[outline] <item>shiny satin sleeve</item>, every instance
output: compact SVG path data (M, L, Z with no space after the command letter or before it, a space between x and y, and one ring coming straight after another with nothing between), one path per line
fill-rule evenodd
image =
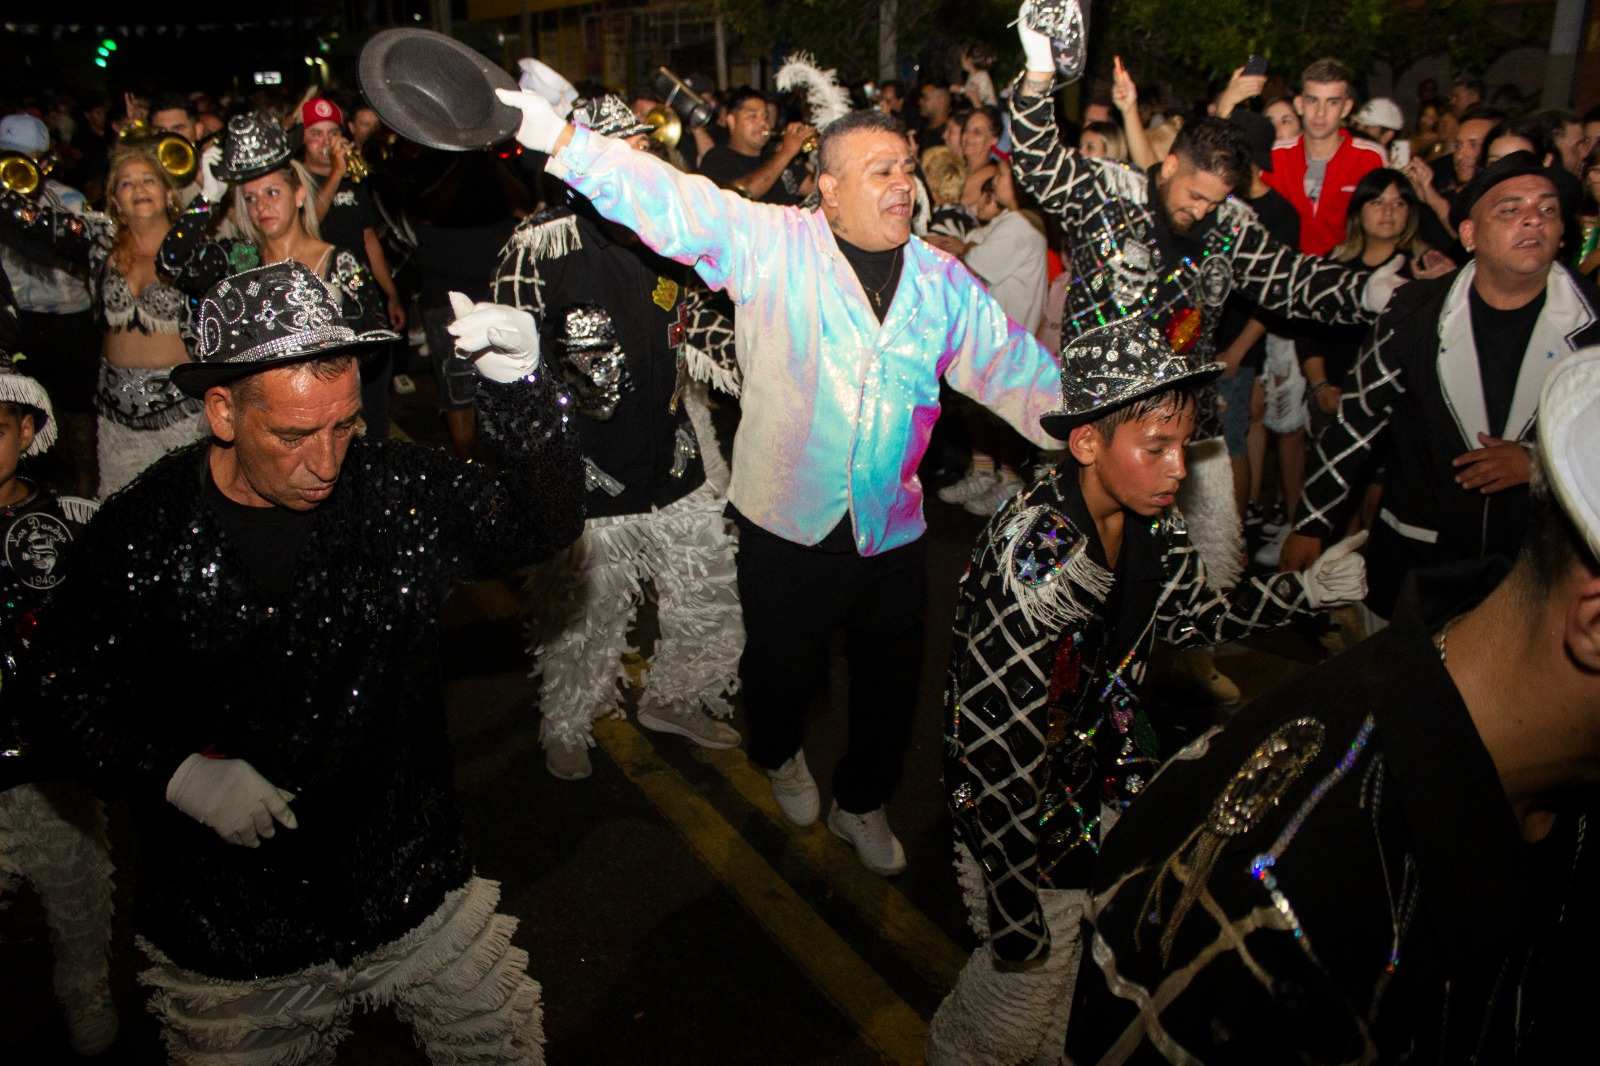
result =
M600 215L633 231L652 251L694 268L711 288L726 291L736 304L747 302L763 280L764 247L783 227L783 216L794 209L756 203L721 188L705 177L683 173L650 154L629 148L625 143L577 127L568 145L551 158L547 171L589 199Z
M1039 417L1058 408L1061 401L1061 374L1058 359L1021 326L1009 318L995 299L979 285L968 271L951 261L944 293L949 306L951 326L948 343L952 358L945 366L944 378L951 387L982 404L1011 425L1028 440L1045 449L1058 449L1064 444L1044 431Z

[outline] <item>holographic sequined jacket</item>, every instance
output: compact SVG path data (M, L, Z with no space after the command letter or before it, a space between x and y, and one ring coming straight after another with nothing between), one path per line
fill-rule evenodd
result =
M886 316L880 324L821 212L756 203L580 127L547 170L587 197L601 216L625 226L661 255L692 266L712 289L726 291L736 308L735 335L743 387L728 499L751 522L796 544L816 545L849 514L859 555L875 555L912 542L926 530L917 470L939 412L939 380L981 402L1043 448L1060 445L1040 428L1039 417L1060 405L1060 376L1056 358L1002 312L962 264L913 236L905 246L903 270Z
M958 834L983 871L992 949L1003 960L1024 961L1046 955L1051 942L1038 897L1039 889L1087 888L1099 842L1101 805L1122 810L1137 796L1160 762L1154 733L1137 694L1155 640L1179 647L1218 643L1277 626L1310 611L1300 574L1248 579L1224 594L1207 585L1205 568L1175 507L1154 520L1127 516L1116 573L1110 571L1080 494L1075 467L1051 469L1007 504L986 526L959 586L951 664L946 685L945 788Z
M1274 239L1249 206L1231 196L1179 238L1175 238L1153 202L1155 177L1118 162L1086 157L1061 145L1050 94L1025 95L1021 77L1014 84L1010 104L1016 178L1062 225L1070 252L1071 281L1066 291L1062 336L1064 344L1088 329L1128 316L1150 316L1165 330L1175 350L1208 362L1215 353L1214 335L1226 299L1233 291L1270 312L1329 324L1355 324L1374 317L1361 303L1367 274L1319 258L1306 256ZM1163 247L1194 249L1174 262Z
M398 441L358 439L351 443L337 487L320 507L294 566L293 591L280 605L263 602L205 496L206 442L169 455L108 502L82 538L78 569L51 606L71 624L40 627L41 701L57 710L56 739L88 772L125 783L144 853L139 930L178 965L211 976L240 979L288 973L331 959L343 964L415 927L472 873L452 792L452 765L443 704L438 609L454 582L495 576L541 559L576 538L582 526L580 462L565 400L540 371L524 382L480 386L479 400L501 428L502 474ZM292 792L299 825L252 849L231 845L163 800L167 780L184 757L203 749L246 759L272 783Z

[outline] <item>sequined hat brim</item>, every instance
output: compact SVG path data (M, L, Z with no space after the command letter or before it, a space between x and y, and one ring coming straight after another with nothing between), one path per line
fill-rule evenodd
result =
M293 155L286 151L281 158L275 158L238 170L230 170L218 165L215 172L217 177L230 184L240 184L289 167Z
M1176 376L1160 380L1147 380L1092 405L1076 409L1069 409L1065 406L1040 417L1041 426L1048 434L1065 441L1073 428L1097 420L1149 395L1174 389L1191 390L1210 383L1220 376L1225 368L1221 362L1213 362Z
M383 345L399 340L399 335L389 330L370 330L349 338L313 343L305 347L296 347L277 355L246 361L231 361L211 363L187 362L173 367L170 373L171 382L189 397L203 398L207 390L216 386L225 385L260 372L309 361L334 357L344 354L354 354L358 359L379 354L383 351Z

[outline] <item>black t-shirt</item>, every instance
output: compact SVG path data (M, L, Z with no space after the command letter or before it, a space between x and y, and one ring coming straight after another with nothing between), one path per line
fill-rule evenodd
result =
M1504 310L1494 309L1480 297L1475 287L1469 287L1469 301L1472 329L1482 381L1486 413L1492 436L1504 436L1518 377L1529 340L1547 298L1542 289L1536 298L1519 308ZM1475 448L1478 442L1470 442Z
M698 173L709 178L723 188L730 188L740 179L760 168L765 161L765 156L749 156L736 151L728 145L717 145L706 152L699 162ZM762 196L754 198L759 202L784 206L799 204L802 199L798 190L799 178L794 177L796 168L791 164Z
M251 584L270 603L279 604L287 599L298 558L313 523L315 511L295 511L281 506L257 507L243 505L227 497L216 484L209 467L207 449L200 452L207 505L216 516L243 564Z
M836 240L841 252L868 296L868 301L880 323L884 320L895 292L904 262L904 245L886 251L872 252L863 250L836 236Z
M321 239L333 245L351 250L368 267L364 230L377 228L378 218L370 193L363 183L354 183L346 176L341 181L327 214L320 222ZM312 186L308 193L315 197L320 190L324 180L320 175L311 174Z

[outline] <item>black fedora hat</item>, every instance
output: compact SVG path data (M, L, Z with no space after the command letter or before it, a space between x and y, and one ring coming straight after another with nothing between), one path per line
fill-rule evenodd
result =
M1040 417L1042 427L1053 436L1065 441L1074 427L1091 422L1151 394L1175 388L1194 388L1214 380L1225 369L1220 362L1199 363L1196 359L1174 351L1163 330L1145 317L1122 318L1079 334L1064 347L1061 358L1063 406Z
M481 54L451 37L430 30L402 28L379 32L363 47L359 62L359 77L364 95L383 122L405 138L435 149L458 151L478 150L512 139L520 126L521 112L497 100L494 89L517 90L517 84L508 73Z
M280 123L263 112L253 111L230 118L223 136L223 154L215 174L224 181L237 184L249 181L288 166L292 157L292 149L288 135Z
M372 330L358 334L346 323L331 291L317 276L297 261L287 261L254 268L223 279L210 289L202 301L195 322L195 361L174 366L169 379L188 396L202 398L207 390L268 369L344 354L375 353L381 345L399 338L389 330Z

